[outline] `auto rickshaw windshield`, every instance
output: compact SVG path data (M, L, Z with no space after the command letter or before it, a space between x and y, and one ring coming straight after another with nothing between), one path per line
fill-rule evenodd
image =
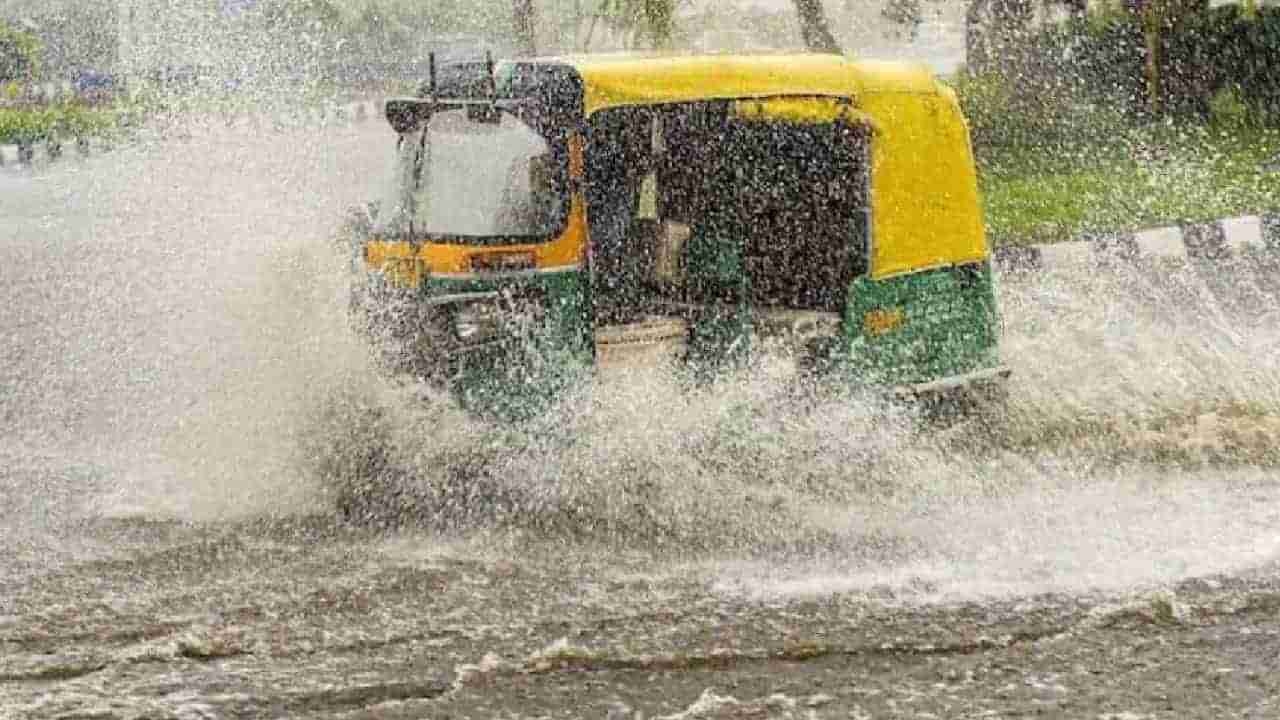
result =
M520 119L505 111L482 117L472 108L455 108L435 112L422 129L402 136L394 205L390 220L400 229L434 242L512 244L547 240L556 235L566 221L568 212L567 154Z

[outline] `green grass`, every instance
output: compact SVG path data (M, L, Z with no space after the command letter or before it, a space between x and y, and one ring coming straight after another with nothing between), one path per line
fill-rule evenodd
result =
M314 83L305 87L292 87L286 92L179 92L167 93L149 89L127 99L120 99L110 106L92 106L71 102L39 106L0 103L0 144L33 143L53 138L67 140L80 137L113 135L127 125L135 125L145 117L170 113L201 116L224 117L255 112L293 114L304 113L345 103L356 96L344 94L339 87L324 83ZM0 100L13 100L19 93L15 84L0 86Z
M1243 127L1228 130L1199 126L1158 126L1131 130L1108 142L1070 147L979 149L979 173L989 233L996 245L1055 242L1072 239L1087 231L1124 231L1280 210L1280 172L1266 173L1261 167L1280 154L1280 130Z
M0 144L32 143L54 138L68 140L80 137L108 135L116 130L125 114L122 110L111 108L93 108L70 104L42 107L0 107Z

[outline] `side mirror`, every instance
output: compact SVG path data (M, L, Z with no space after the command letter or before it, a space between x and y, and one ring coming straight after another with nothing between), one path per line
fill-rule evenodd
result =
M414 98L393 98L387 100L385 104L385 115L392 128L399 134L403 134L415 131L427 120L431 113L432 101Z

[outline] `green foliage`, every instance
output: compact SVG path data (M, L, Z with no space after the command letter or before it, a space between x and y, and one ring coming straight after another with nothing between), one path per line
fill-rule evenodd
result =
M1012 86L1002 77L993 73L975 74L964 72L950 79L950 83L955 89L964 114L969 124L972 141L979 146L1004 144L1016 136L1023 134L1015 125L1024 123L1013 112Z
M1079 92L1074 84L1061 77L1052 82L1036 83L1015 80L998 73L973 74L962 73L950 80L955 90L969 124L973 143L980 153L989 148L1035 148L1039 151L1066 150L1101 140L1128 128L1128 120L1115 104L1097 100Z
M28 0L21 16L31 22L32 32L40 46L34 51L39 63L33 75L40 79L64 79L83 69L107 71L113 66L118 54L119 40L119 2L57 2Z
M1246 14L1238 5L1227 5L1191 16L1166 37L1163 49L1166 99L1174 109L1200 115L1208 114L1215 93L1233 88L1240 100L1268 122L1280 122L1280 28L1280 7L1263 7Z
M42 107L0 108L0 144L34 143L54 138L69 138L110 134L118 125L118 114L113 110L94 109L73 105L57 105Z
M421 59L431 41L443 37L463 35L491 39L495 34L508 35L512 22L512 3L508 0L434 0L428 3L417 0L360 0L343 4L341 22L342 57L356 61L403 62Z
M39 71L41 43L35 36L12 27L0 19L0 82L6 81L29 80L37 76Z
M1224 88L1214 93L1208 104L1208 112L1210 124L1215 128L1224 129L1237 129L1251 124L1254 119L1254 114L1249 106L1245 103L1239 90L1235 86Z
M1112 138L1063 153L1040 153L1031 148L987 148L980 158L979 173L988 230L997 245L1070 240L1087 231L1125 231L1280 210L1280 174L1266 172L1262 167L1280 151L1280 131L1252 126L1224 129L1196 125L1175 127L1160 124L1131 129Z
M1016 95L1029 98L1046 95L1056 100L1067 98L1076 103L1118 107L1127 110L1144 107L1145 79L1143 73L1145 50L1142 29L1131 15L1123 13L1104 13L1086 18L1080 18L1046 27L1017 48L1002 66L1000 74L1009 79Z
M1247 13L1235 4L1177 15L1162 24L1159 49L1160 86L1157 106L1176 116L1206 118L1216 109L1221 112L1232 94L1257 117L1273 122L1280 121L1280 34L1280 7L1263 7ZM1123 107L1129 115L1140 116L1150 105L1145 73L1147 56L1140 14L1111 11L1041 29L1003 60L1001 72L1015 83L1017 95L1035 96L1058 89L1066 90L1086 102Z
M610 27L631 37L633 42L647 41L652 47L665 47L671 44L675 30L675 20L677 0L600 0L597 13ZM688 5L690 0L679 0L680 4Z
M344 14L336 3L331 0L274 0L265 5L263 15L268 28L284 32L300 32L312 34L322 34L335 33L341 29Z
M1151 120L1146 73L1146 47L1140 17L1124 11L1097 14L1042 29L1004 59L998 72L959 75L954 82L980 157L1021 168L1034 156L1076 157L1092 154L1128 158L1130 147L1114 147L1117 138L1140 137ZM1162 34L1159 110L1193 127L1207 121L1209 130L1235 133L1280 121L1280 15L1280 8L1260 8L1251 17L1232 6L1179 15ZM1173 210L1154 199L1147 208L1109 207L1148 193L1143 182L1162 187L1167 179L1151 173L1150 161L1122 166L1077 165L1065 172L998 175L993 198L995 232L1037 236L1096 223L1107 228L1128 218L1168 219ZM1194 158L1186 158L1178 167L1164 169L1175 179L1198 173L1209 188L1233 187L1240 202L1229 202L1203 190L1182 195L1175 205L1198 217L1209 208L1257 209L1256 204L1270 202L1276 184L1267 179L1241 186L1235 181L1255 175L1247 162L1238 173L1204 165ZM1116 197L1106 201L1096 199L1097 187L1110 188ZM1208 143L1205 150L1221 156L1227 150ZM1188 144L1175 138L1169 147L1182 148Z

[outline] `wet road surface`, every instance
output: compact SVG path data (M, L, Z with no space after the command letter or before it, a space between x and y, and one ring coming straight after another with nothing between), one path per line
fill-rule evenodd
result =
M408 477L428 482L481 428L372 374L342 315L344 259L329 238L345 206L375 194L388 133L371 125L246 136L233 129L210 130L184 143L146 145L36 173L0 170L0 383L0 718L401 717L405 718L664 717L680 718L1013 717L1275 717L1280 646L1280 487L1275 474L1280 402L1274 285L1252 270L1224 284L1156 267L1120 277L1072 271L1005 283L1006 351L1016 373L1010 418L933 433L877 408L824 407L812 414L760 411L742 428L731 408L768 397L770 368L696 401L667 398L653 388L607 389L544 434L580 438L572 444L535 444L492 461L491 470L536 500L521 516L460 527L413 521L389 527L342 523L332 511L325 470L360 448L361 407L378 406L393 429L382 436Z

